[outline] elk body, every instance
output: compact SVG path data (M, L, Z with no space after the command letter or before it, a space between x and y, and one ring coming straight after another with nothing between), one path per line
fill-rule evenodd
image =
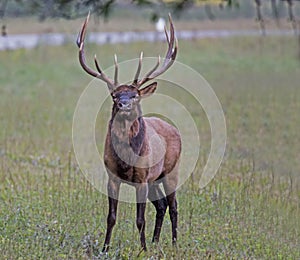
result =
M143 78L139 79L142 63L142 52L140 57L137 71L132 84L127 85L118 83L118 63L115 55L115 70L114 81L106 76L101 69L95 56L94 60L97 71L93 70L86 65L84 53L84 41L89 15L85 21L78 36L77 43L79 50L79 60L83 69L89 74L104 81L107 85L113 101L112 113L107 132L104 154L104 160L109 178L107 186L109 205L109 210L107 220L107 228L103 251L108 251L112 232L116 220L120 183L126 183L135 187L137 204L136 223L139 232L142 249L146 250L145 231L145 211L147 198L151 201L156 209L156 221L152 241L158 242L165 212L168 206L172 227L172 241L175 245L177 238L177 213L176 188L178 180L178 169L181 150L181 141L179 133L175 127L156 117L143 117L140 104L141 99L150 96L156 90L157 81L143 88L141 86L166 71L174 62L177 52L177 41L174 35L174 28L170 16L170 37L165 29L168 46L168 50L165 59L160 67L160 57L153 69L146 74ZM165 193L159 187L162 182Z

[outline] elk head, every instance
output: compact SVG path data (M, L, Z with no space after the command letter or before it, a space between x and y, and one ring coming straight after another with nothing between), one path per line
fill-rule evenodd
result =
M118 64L116 54L114 57L115 71L114 76L114 80L111 79L101 70L95 54L94 61L97 72L86 65L84 51L84 43L87 25L89 18L89 13L77 38L77 44L79 48L79 60L82 67L87 73L96 78L103 80L107 85L114 103L113 110L120 113L120 115L128 116L133 111L139 110L139 103L142 98L150 96L156 90L157 82L152 83L143 88L141 88L145 83L155 78L165 72L173 63L177 54L177 40L174 35L174 28L171 17L169 14L170 28L170 38L165 26L165 33L168 45L168 49L164 61L160 67L161 60L159 55L156 64L143 78L139 79L141 68L142 66L143 52L141 52L137 70L133 81L130 85L122 84L120 85L118 81Z

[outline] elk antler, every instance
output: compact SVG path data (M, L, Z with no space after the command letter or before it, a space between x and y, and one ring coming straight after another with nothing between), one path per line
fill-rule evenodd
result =
M118 84L118 71L117 56L114 57L115 69L114 81L113 81L107 76L104 73L101 69L99 65L95 54L94 60L97 71L95 71L87 66L85 62L84 47L84 43L86 31L86 29L90 15L90 13L89 13L83 24L83 25L78 35L77 42L76 40L77 45L79 48L79 61L83 69L89 74L106 82L109 89L111 92Z
M140 88L143 84L150 80L151 80L165 72L173 63L175 60L177 54L177 50L178 46L177 40L174 34L174 28L173 24L170 13L169 15L170 29L170 39L166 28L165 26L165 33L168 45L168 49L166 55L166 56L162 65L158 70L158 68L160 64L160 56L158 56L158 59L156 65L140 80L138 80L139 75L141 70L143 56L143 52L142 51L139 59L139 62L136 74L133 83L131 84L137 88Z

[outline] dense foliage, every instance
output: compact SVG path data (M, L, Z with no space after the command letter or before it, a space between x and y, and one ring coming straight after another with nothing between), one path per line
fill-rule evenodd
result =
M213 6L217 6L221 9L228 8L239 8L241 3L240 0L129 0L125 1L111 0L10 0L0 0L0 18L6 17L4 15L25 14L34 14L38 16L39 20L43 20L49 17L61 17L67 19L73 19L81 16L85 16L88 11L104 18L107 19L116 5L151 8L152 12L151 19L155 21L159 16L161 11L167 9L178 14L182 13L185 10L198 6L202 6L210 19L214 19L214 14L211 8ZM270 0L266 1L258 0L251 0L256 7L257 20L263 21L262 6L265 5L269 5L275 19L279 19L280 13L280 9L284 9L286 5L288 8L288 16L291 21L295 21L296 19L293 10L296 2L300 2L299 0Z

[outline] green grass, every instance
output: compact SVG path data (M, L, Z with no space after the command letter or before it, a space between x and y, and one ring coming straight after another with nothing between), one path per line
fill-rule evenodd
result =
M226 116L228 135L227 151L222 165L215 179L200 193L197 184L209 145L210 132L204 114L196 118L204 143L199 162L194 174L178 191L179 213L179 239L177 249L171 246L170 222L167 215L164 223L160 245L150 245L154 222L154 208L149 204L146 211L148 252L140 254L139 258L166 259L300 259L299 245L300 229L299 145L300 141L298 112L300 107L300 65L296 57L297 43L291 38L233 38L184 42L180 42L179 61L189 65L198 71L208 80L220 99ZM76 163L72 148L72 118L77 100L90 79L78 66L76 46L40 47L36 49L1 52L0 90L0 254L2 259L87 259L98 256L104 239L107 205L107 198L87 183ZM135 226L135 205L120 202L118 221L114 230L109 258L122 259L136 259L140 251L137 230ZM96 51L104 68L111 65L113 53L117 52L120 61L137 57L140 50L144 50L146 57L164 52L164 44L136 43L130 45L86 46L90 59ZM100 125L99 130L106 131L106 125ZM191 102L191 110L195 113L192 100L186 100Z

